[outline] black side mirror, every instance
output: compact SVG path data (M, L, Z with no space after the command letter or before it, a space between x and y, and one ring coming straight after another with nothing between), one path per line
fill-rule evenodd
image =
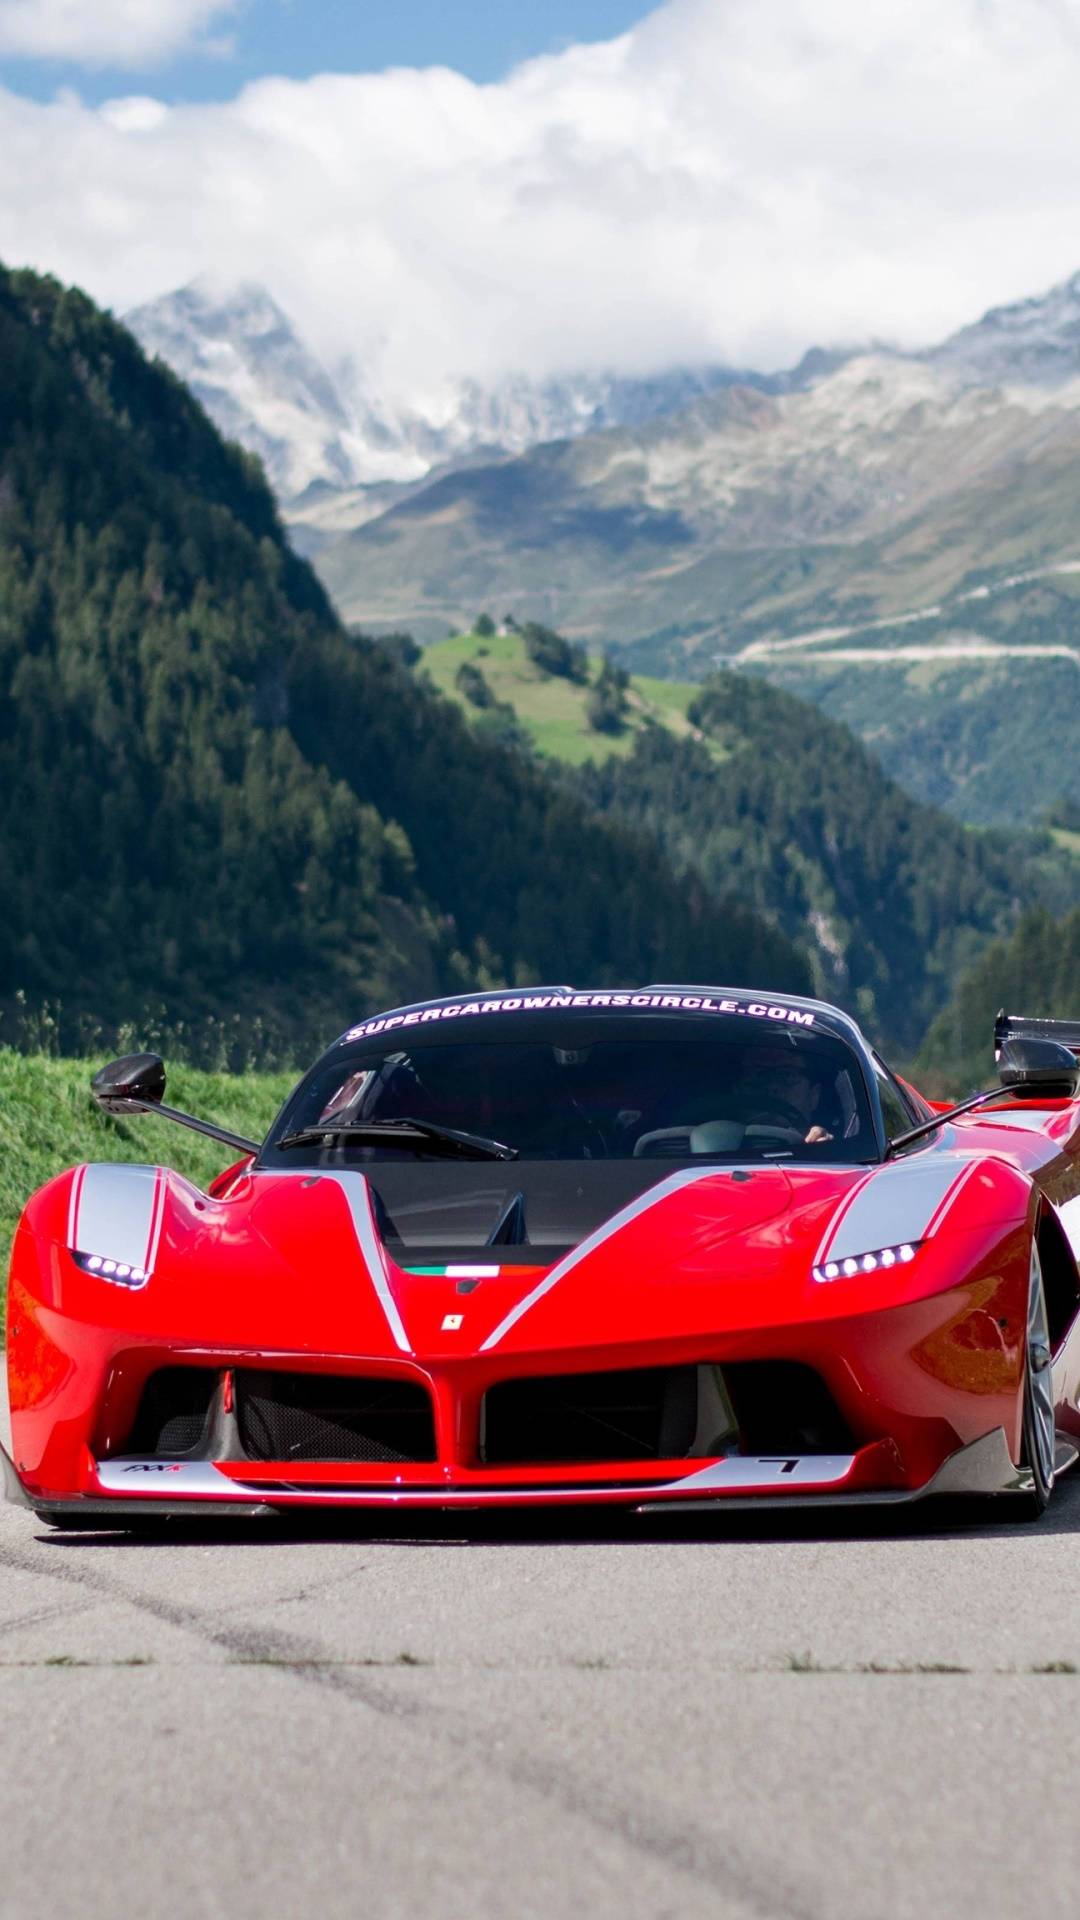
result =
M106 1065L95 1074L91 1083L92 1098L108 1113L122 1114L137 1110L142 1104L160 1105L164 1097L166 1078L163 1060L155 1054L143 1053L123 1057Z
M164 1064L159 1056L145 1053L120 1058L103 1067L91 1080L91 1093L96 1103L106 1112L116 1115L125 1115L144 1110L157 1111L161 1116L235 1149L248 1156L260 1152L259 1143L164 1105L163 1100L166 1083Z
M1027 1091L1047 1097L1071 1097L1075 1091L1079 1069L1076 1057L1070 1048L1054 1040L1031 1037L1016 1037L1003 1040L998 1057L998 1074L1002 1086Z

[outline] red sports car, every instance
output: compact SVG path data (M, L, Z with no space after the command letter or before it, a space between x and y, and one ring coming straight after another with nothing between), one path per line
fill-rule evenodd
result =
M262 1514L298 1505L379 1508L600 1504L646 1511L747 1503L896 1502L936 1493L1000 1494L1039 1513L1080 1438L1080 1102L1075 1098L1080 1025L999 1019L999 1086L956 1109L933 1108L888 1070L847 1015L821 1002L685 986L615 992L536 989L431 1002L363 1020L315 1062L258 1145L163 1106L164 1068L155 1055L130 1056L97 1074L93 1092L110 1112L157 1111L235 1146L243 1156L204 1193L162 1165L90 1164L59 1175L31 1198L16 1234L9 1281L8 1356L14 1459L2 1461L9 1493L58 1525L128 1526L164 1514Z

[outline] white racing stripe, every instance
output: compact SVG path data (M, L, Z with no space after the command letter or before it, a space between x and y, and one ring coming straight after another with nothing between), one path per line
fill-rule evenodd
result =
M325 1181L336 1185L344 1194L349 1210L358 1246L396 1345L403 1354L413 1352L398 1306L391 1289L386 1261L375 1221L369 1184L365 1176L357 1170L340 1171L306 1168L259 1169L256 1176L260 1185L270 1181L300 1180L309 1186Z
M508 1313L480 1347L481 1352L492 1349L529 1310L578 1264L631 1222L682 1188L706 1178L717 1178L724 1170L713 1165L699 1169L685 1169L668 1177L610 1218L559 1262L531 1292Z
M930 1237L938 1230L945 1217L956 1203L961 1192L978 1170L982 1163L980 1158L972 1158L949 1189L923 1231L923 1237Z
M152 1274L163 1222L165 1183L160 1167L119 1164L90 1164L78 1169L72 1184L68 1222L68 1247L74 1252L101 1257Z
M77 1234L80 1197L87 1169L84 1163L75 1169L70 1190L67 1229L67 1247L74 1251L77 1247Z
M961 1184L973 1170L975 1161L935 1158L924 1160L900 1160L885 1163L857 1185L848 1201L831 1222L813 1265L850 1258L871 1250L921 1240L943 1217Z
M402 1352L411 1353L412 1349L391 1287L383 1250L374 1219L369 1183L361 1173L320 1172L318 1178L334 1182L345 1195L360 1249L395 1343Z

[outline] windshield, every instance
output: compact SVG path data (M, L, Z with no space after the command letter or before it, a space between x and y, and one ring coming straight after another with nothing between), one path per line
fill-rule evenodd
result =
M438 1127L510 1147L519 1160L635 1160L697 1163L701 1160L869 1161L880 1157L861 1065L853 1049L834 1036L800 1030L747 1035L745 1021L596 1018L529 1023L529 1032L446 1044L423 1033L347 1042L317 1065L279 1117L262 1153L263 1164L345 1164L445 1157L446 1143L433 1138Z

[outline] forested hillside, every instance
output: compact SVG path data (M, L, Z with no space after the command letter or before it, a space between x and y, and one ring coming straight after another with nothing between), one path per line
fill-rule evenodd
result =
M861 1012L873 1033L908 1055L964 970L996 935L1009 932L1024 908L1043 903L1059 912L1080 898L1080 835L1068 832L1068 809L1052 832L975 833L896 786L847 728L752 676L725 673L697 685L630 675L540 626L502 626L482 615L472 630L419 649L396 647L467 715L477 732L517 740L520 749L571 769L591 804L657 835L676 867L697 873L712 892L733 892L779 922L812 956L816 990Z
M711 890L732 890L811 945L821 989L858 1013L894 1047L912 1051L959 974L995 935L1012 929L1020 901L1076 899L1078 870L1056 856L1051 842L973 832L903 793L847 730L787 694L742 675L720 674L704 684L687 711L704 738L684 741L655 726L638 736L632 753L579 775L591 802L658 836L676 867L699 872Z
M950 1089L992 1084L994 1073L992 1040L995 1014L1002 1005L1011 1013L1040 1017L1080 1020L1080 907L1057 920L1044 910L1035 910L1025 915L1009 939L993 942L976 965L963 976L949 1002L935 1020L927 1036L917 1065L931 1084L947 1085Z
M751 911L719 901L693 878L678 880L638 831L601 822L522 757L472 735L458 713L409 678L383 649L346 638L310 569L289 552L260 469L222 439L172 374L145 361L130 334L79 294L30 274L0 272L0 992L11 1033L17 996L60 1004L60 1042L126 1021L204 1024L239 1008L288 1045L305 1045L374 1002L501 979L707 977L805 987L807 966L792 944Z

